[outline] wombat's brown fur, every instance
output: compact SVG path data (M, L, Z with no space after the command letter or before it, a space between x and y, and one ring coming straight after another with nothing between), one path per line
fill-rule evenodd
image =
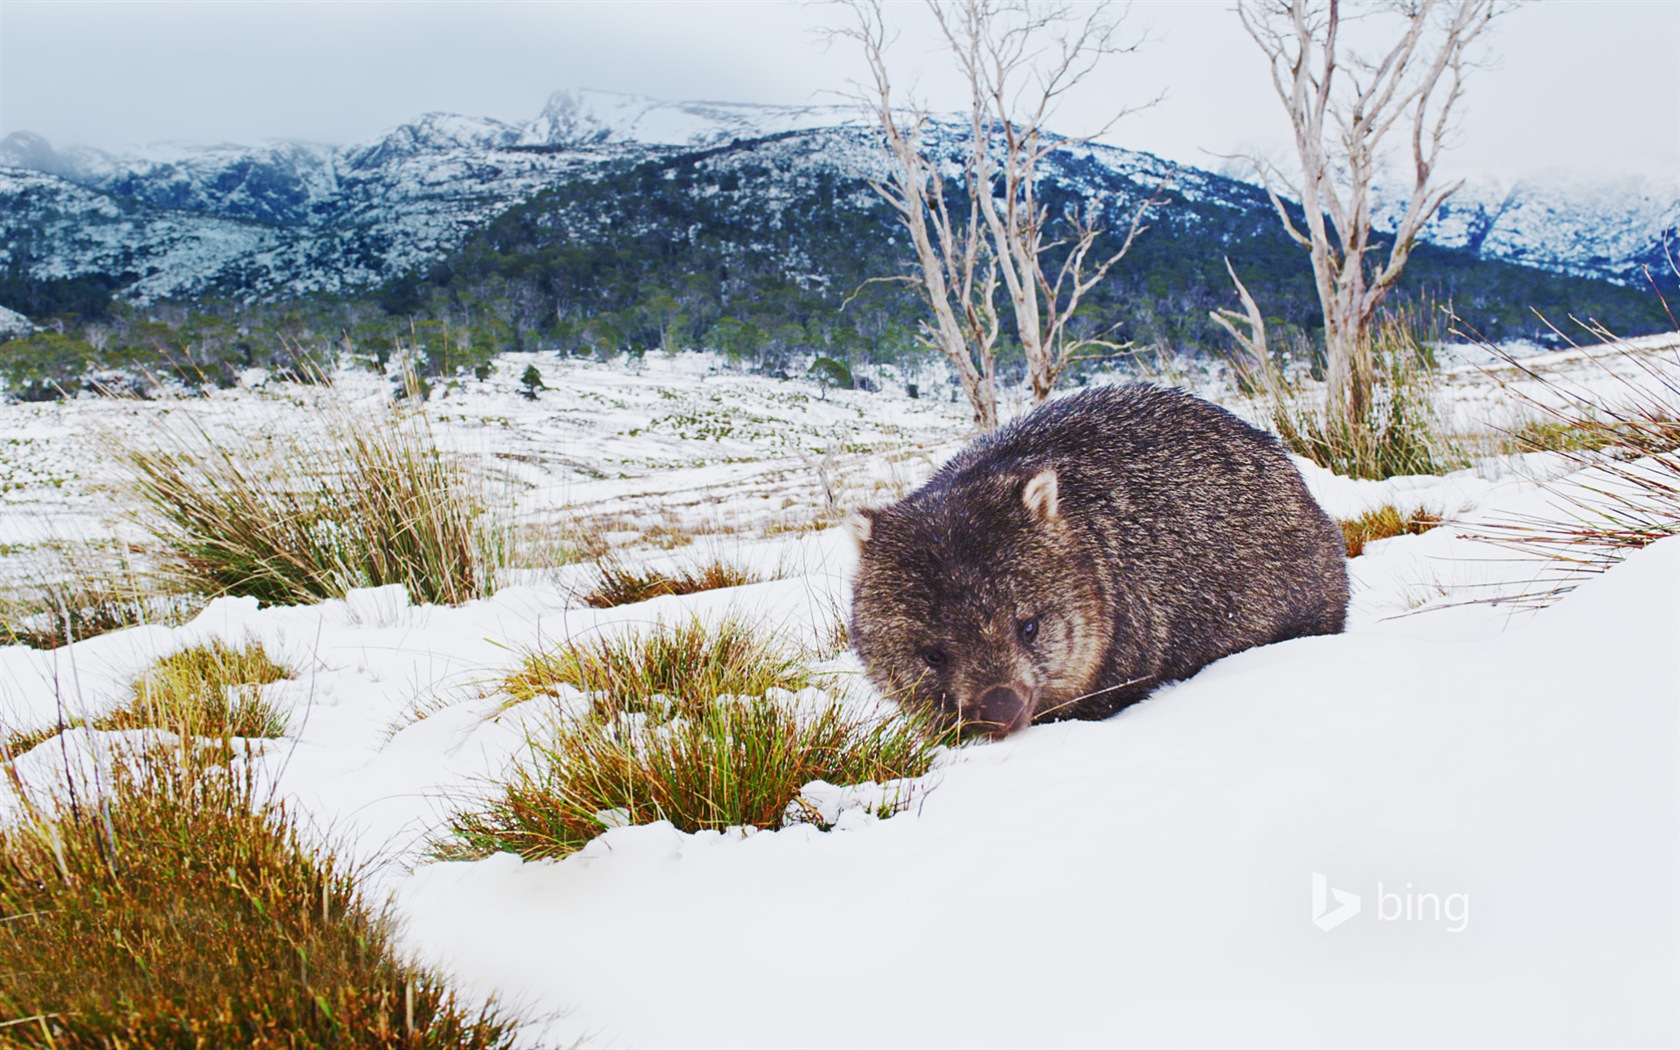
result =
M1221 656L1291 637L1341 632L1349 596L1343 540L1275 439L1211 404L1180 392L1138 385L1094 389L1053 401L968 446L919 489L894 505L861 511L851 522L860 547L851 638L873 681L891 696L934 709L972 729L1002 735L1039 720L1106 717L1168 680L1183 679Z

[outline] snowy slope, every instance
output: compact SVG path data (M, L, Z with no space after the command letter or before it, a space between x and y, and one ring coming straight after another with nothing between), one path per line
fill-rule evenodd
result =
M1659 655L1679 632L1680 541L1662 543L1548 612L1519 623L1486 609L1403 624L1362 624L1343 637L1296 641L1233 657L1106 723L1047 726L951 757L913 813L828 834L683 835L661 826L615 830L577 859L525 865L509 857L423 867L400 883L399 902L422 954L505 999L566 1011L539 1042L633 1046L1659 1045L1675 1038L1677 807L1675 663ZM1363 912L1329 932L1312 922L1313 873L1362 900Z
M609 610L586 609L568 592L587 566L540 575L462 608L414 608L388 588L310 607L258 610L250 600L221 599L186 627L119 631L52 653L0 648L0 719L9 728L51 724L59 685L80 713L109 710L129 678L155 656L207 638L257 638L302 674L266 688L293 712L287 738L267 744L258 765L315 831L372 869L374 895L393 894L406 945L466 986L522 1012L526 1046L1672 1045L1680 1035L1680 662L1680 539L1659 542L1541 613L1451 602L1524 585L1540 566L1461 537L1462 525L1379 542L1350 564L1355 592L1348 632L1239 653L1105 722L1050 725L946 754L907 812L883 821L854 810L834 830L683 835L664 825L616 829L565 862L424 862L427 836L516 760L541 702L511 708L486 690L526 646L677 617L740 611L804 638L819 635L846 601L853 552L840 528L801 533L837 482L842 506L884 499L925 477L964 437L961 405L850 392L720 373L704 357L650 358L642 371L522 355L434 404L446 443L490 457L517 479L527 522L575 513L625 543L654 521L709 527L696 546L746 564L791 571L787 579ZM300 390L283 386L169 404L92 399L0 407L23 446L0 446L0 467L29 466L39 475L0 505L0 544L40 538L42 519L82 518L92 531L114 511L88 432L144 441L153 420L190 410L209 426L295 427ZM1309 488L1337 516L1389 501L1475 520L1547 512L1557 460L1529 456L1441 477L1356 482L1308 469ZM36 786L62 777L58 745L26 754L18 768ZM535 403L518 397L513 378L537 362L549 388ZM1533 363L1593 382L1590 363L1577 351ZM875 703L849 658L840 663L852 703ZM627 556L668 565L690 556L639 545ZM348 396L376 397L371 379L345 375ZM1486 392L1457 391L1463 405L1494 406Z
M863 119L855 106L779 106L700 101L667 102L634 95L586 90L562 90L553 94L539 115L519 132L518 144L529 146L570 147L618 143L697 148L718 145L734 140L823 128L859 125Z
M1557 171L1509 183L1492 182L1468 184L1447 200L1422 233L1423 239L1445 247L1469 249L1484 258L1495 258L1584 277L1604 277L1643 287L1647 285L1640 266L1649 266L1657 276L1666 280L1672 273L1663 249L1680 258L1680 179L1656 180L1633 176L1614 181L1588 180ZM1400 202L1378 210L1378 221L1393 225Z
M33 330L33 325L25 316L0 306L0 334L27 333Z

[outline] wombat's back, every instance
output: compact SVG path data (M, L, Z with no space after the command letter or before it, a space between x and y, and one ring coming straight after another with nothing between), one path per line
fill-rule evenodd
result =
M1045 467L1055 468L1067 520L1094 537L1115 587L1131 646L1117 638L1106 677L1118 681L1147 676L1157 680L1182 678L1227 653L1300 635L1338 633L1344 625L1348 593L1344 545L1339 529L1314 500L1276 439L1207 401L1170 389L1134 385L1096 388L1057 399L970 445L931 479L927 490L959 489L974 479L1002 474L1026 477Z

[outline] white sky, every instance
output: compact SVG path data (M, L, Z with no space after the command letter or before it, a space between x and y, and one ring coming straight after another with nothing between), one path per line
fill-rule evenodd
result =
M782 103L832 100L822 94L858 72L857 55L841 47L824 52L811 30L843 14L829 6L778 0L700 3L439 2L155 0L0 0L0 132L35 130L56 144L111 148L162 140L203 143L292 138L334 143L358 142L427 111L440 110L519 121L533 117L557 87L590 87L666 98ZM1543 0L1521 7L1497 25L1492 43L1499 61L1472 80L1452 169L1480 177L1513 178L1545 169L1572 169L1593 175L1680 176L1680 0ZM1224 0L1137 0L1127 24L1151 36L1141 53L1114 59L1064 111L1056 129L1075 134L1103 124L1112 107L1167 92L1164 102L1115 126L1110 142L1217 169L1217 155L1258 148L1282 156L1288 141L1280 107L1270 91L1265 64ZM905 25L898 60L920 68L919 88L933 106L955 108L962 100L916 4L899 3L891 13Z

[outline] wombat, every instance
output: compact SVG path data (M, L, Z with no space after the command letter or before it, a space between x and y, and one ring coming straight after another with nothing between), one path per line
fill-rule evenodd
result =
M1171 680L1183 679L1222 656L1283 639L1342 631L1349 596L1343 536L1315 500L1276 440L1213 404L1175 390L1135 385L1097 388L1051 401L969 445L916 491L891 506L861 510L849 521L861 555L854 582L851 639L872 680L888 695L960 723L964 731L1002 736L1037 721L1108 716Z

